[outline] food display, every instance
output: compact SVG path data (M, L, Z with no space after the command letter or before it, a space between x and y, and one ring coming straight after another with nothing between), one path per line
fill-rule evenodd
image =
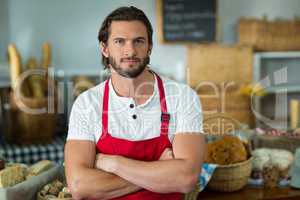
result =
M262 170L262 177L264 181L264 186L268 188L272 188L277 186L280 175L280 172L278 167L274 165L265 165Z
M0 188L10 187L15 185L25 180L26 176L26 167L20 164L13 164L13 165L6 167L0 171Z
M66 185L62 182L58 180L55 180L45 185L39 193L38 192L37 199L39 200L43 200L58 199L71 200L72 198L72 196L67 187L64 186Z
M251 177L254 179L263 179L264 181L264 185L267 187L275 187L281 179L288 179L289 174L288 173L294 159L294 158L293 154L289 151L281 149L260 148L253 151L252 154L253 159L252 160L252 168L253 168Z
M225 135L218 139L208 143L208 150L207 157L205 162L217 164L216 168L213 174L211 179L208 184L208 188L212 190L226 192L231 192L239 190L246 186L251 173L251 160L250 155L247 150L247 141L241 140L238 136L230 135Z
M28 179L34 176L36 176L42 173L43 172L48 170L54 166L54 163L51 161L47 160L43 160L41 161L40 161L32 165L32 166L28 168L27 172L26 179Z
M281 178L285 178L288 174L288 170L290 167L293 161L293 154L287 150L277 149L259 148L261 149L257 149L252 152L253 160L252 162L253 166L253 171L261 172L262 171L264 166L271 166L269 165L277 166L280 171L280 176Z
M209 143L208 146L207 162L222 165L227 165L242 162L247 160L247 152L246 148L244 144L238 137L227 135L226 134L223 138L213 142Z
M36 176L44 172L53 167L54 167L54 163L48 160L44 160L40 161L29 167L23 164L17 163L7 163L6 165L4 159L3 161L3 169L0 170L0 188L4 188L13 186L26 180L34 176Z

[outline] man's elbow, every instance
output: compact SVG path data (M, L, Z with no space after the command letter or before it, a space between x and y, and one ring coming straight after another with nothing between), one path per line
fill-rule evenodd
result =
M88 198L94 198L94 195L90 196L92 195L87 194L86 189L86 185L84 185L80 179L76 179L69 181L68 186L68 187L72 195L72 199L76 200L80 200ZM104 199L104 194L103 194L98 191L96 195L98 200Z
M71 180L68 184L68 187L72 195L72 198L75 200L80 200L86 197L84 196L83 191L83 190L81 186L80 181L79 179L73 179L75 180Z
M199 174L197 173L192 173L189 175L185 176L183 181L181 182L184 183L180 186L179 191L179 192L184 193L188 193L192 191L195 187L198 182L198 180Z

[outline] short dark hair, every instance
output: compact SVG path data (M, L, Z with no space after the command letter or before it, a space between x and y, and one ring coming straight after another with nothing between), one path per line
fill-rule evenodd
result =
M145 26L147 30L148 40L151 47L153 43L152 39L153 31L152 26L149 20L143 11L133 6L129 6L131 7L122 7L118 8L110 13L105 19L103 22L98 34L98 39L99 43L104 42L102 43L107 44L110 32L110 28L112 21L132 21L136 20L142 22ZM109 59L102 55L102 62L105 68L108 68L109 63Z

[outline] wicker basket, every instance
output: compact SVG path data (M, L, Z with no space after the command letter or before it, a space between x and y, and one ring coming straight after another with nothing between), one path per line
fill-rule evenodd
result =
M251 173L252 167L251 162L251 158L243 162L229 165L219 166L218 166L213 174L212 178L208 184L208 188L217 191L227 192L231 192L239 190L243 188L247 183Z
M199 191L200 193L200 188L198 184L197 184L195 188L193 189L194 190L184 195L184 200L196 200L198 199Z
M50 198L47 198L41 195L39 191L37 194L37 200L72 200L72 198L52 198L54 197Z
M241 44L253 46L254 50L265 51L281 51L296 50L300 50L300 20L294 19L296 20L285 20L287 21L280 20L274 21L270 21L259 19L242 18L239 22L239 43Z
M22 144L28 144L47 143L52 140L55 133L56 122L57 114L54 113L54 111L50 111L46 108L48 108L48 98L34 98L22 97L22 99L17 99L13 92L11 93L10 102L10 110L6 111L9 112L7 119L7 130L5 133L5 138L8 142ZM46 109L40 114L27 112L26 109ZM54 108L56 103L53 103Z

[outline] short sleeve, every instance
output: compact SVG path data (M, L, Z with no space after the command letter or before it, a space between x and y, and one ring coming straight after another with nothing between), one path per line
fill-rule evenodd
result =
M68 133L67 140L74 139L83 140L87 140L95 142L95 136L92 131L90 125L91 125L91 121L90 117L92 111L90 106L88 106L89 104L83 93L79 96L78 96L73 105L71 111L69 119Z
M181 95L179 95L177 110L176 115L176 127L175 134L178 133L192 132L195 133L203 133L203 118L201 105L200 100L198 96L195 91L188 86L187 85L183 87L181 91L180 90Z

